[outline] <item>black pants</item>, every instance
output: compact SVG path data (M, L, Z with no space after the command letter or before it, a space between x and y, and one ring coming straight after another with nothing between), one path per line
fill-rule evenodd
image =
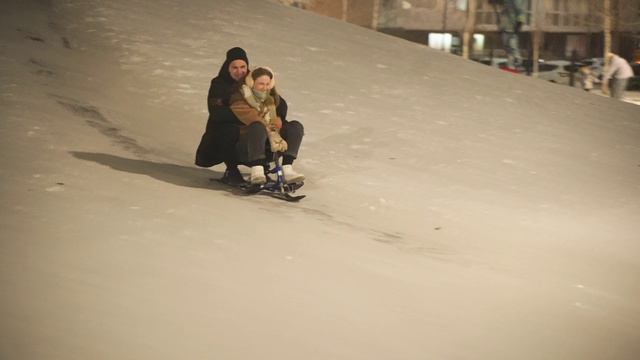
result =
M236 146L237 159L242 163L249 166L265 163L265 159L267 159L267 155L270 151L266 128L262 123L256 122L248 126L248 131L240 136L239 140ZM299 121L289 121L284 123L280 133L283 139L287 142L288 148L284 153L285 157L289 157L293 159L297 157L304 133L304 127Z
M210 167L218 164L224 162L231 165L237 163L235 148L239 138L239 126L235 124L225 123L216 123L209 121L206 132L203 136L196 152L196 165L203 167Z

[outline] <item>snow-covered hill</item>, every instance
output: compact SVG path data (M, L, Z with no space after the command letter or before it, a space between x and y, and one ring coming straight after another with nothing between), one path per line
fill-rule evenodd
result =
M269 1L167 0L154 1L4 1L0 6L0 151L0 237L0 359L636 359L640 352L640 201L640 107L492 69L448 54ZM306 134L297 167L308 178L302 203L291 204L264 197L240 197L208 178L221 176L222 168L202 169L193 166L194 152L206 123L206 92L229 47L245 47L252 65L269 65L277 72L279 90L290 104L290 118L304 122Z

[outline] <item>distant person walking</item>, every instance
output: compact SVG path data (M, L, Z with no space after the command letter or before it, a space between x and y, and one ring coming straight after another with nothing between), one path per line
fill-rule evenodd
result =
M507 65L511 70L515 70L522 65L522 58L520 53L518 36L525 21L525 15L523 11L523 0L489 0L489 3L493 5L497 19L497 24L498 28L501 33L502 42L507 56Z
M627 86L628 81L633 75L633 70L626 60L611 52L606 54L605 63L605 72L603 76L603 82L602 89L603 93L609 95L613 98L618 99L622 99Z

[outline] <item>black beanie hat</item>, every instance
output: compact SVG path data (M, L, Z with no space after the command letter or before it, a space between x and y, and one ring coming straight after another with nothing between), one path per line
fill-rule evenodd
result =
M235 47L228 50L226 56L226 63L229 64L233 61L236 60L240 60L238 59L245 61L246 64L249 65L249 61L246 53L245 50L239 47Z

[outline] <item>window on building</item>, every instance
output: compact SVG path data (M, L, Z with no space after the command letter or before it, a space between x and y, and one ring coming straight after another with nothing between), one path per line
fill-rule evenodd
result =
M589 0L553 0L549 3L550 7L546 9L545 17L545 21L547 25L562 27L579 27L591 24L594 20L594 15L589 12Z
M430 33L428 36L428 46L432 48L441 50L450 51L452 43L452 34L448 33Z
M410 0L408 1L404 0L399 2L402 4L402 9L409 9L413 8L424 9L435 9L437 6L439 1L437 0Z
M476 24L481 25L496 25L497 19L493 5L489 4L489 0L478 0L477 4L476 15ZM525 22L527 25L531 24L531 0L523 0L523 6L525 14Z
M485 39L485 35L483 34L474 34L473 36L474 40L473 45L474 52L481 52L484 48Z

